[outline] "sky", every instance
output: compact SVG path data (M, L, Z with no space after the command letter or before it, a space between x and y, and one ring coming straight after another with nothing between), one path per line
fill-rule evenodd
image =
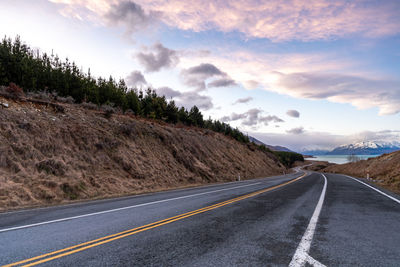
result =
M13 38L17 35L30 46L44 52L52 52L74 61L85 71L90 68L92 75L107 77L124 78L131 87L143 88L152 87L160 94L187 108L197 105L206 118L219 119L268 144L285 146L296 151L311 149L331 149L339 145L362 141L400 141L400 1L338 0L278 0L274 1L252 0L211 1L149 0L0 0L0 34Z

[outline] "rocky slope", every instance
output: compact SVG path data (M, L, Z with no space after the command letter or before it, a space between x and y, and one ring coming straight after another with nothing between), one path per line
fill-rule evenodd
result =
M239 173L243 179L259 177L282 173L285 169L271 153L262 152L252 145L245 145L223 135L208 130L163 124L142 119L129 115L114 114L108 119L102 111L85 109L81 106L73 104L63 104L61 109L54 106L28 102L15 102L0 97L0 102L7 102L9 107L0 108L0 210L28 206L61 203L74 200L98 198L139 193L200 184L235 180Z
M344 173L353 176L364 178L369 174L370 178L374 180L378 184L391 190L395 192L400 193L400 151L399 151L388 154L385 154L381 156L375 158L371 158L367 160L363 160L358 162L336 165L329 166L321 170L327 172Z

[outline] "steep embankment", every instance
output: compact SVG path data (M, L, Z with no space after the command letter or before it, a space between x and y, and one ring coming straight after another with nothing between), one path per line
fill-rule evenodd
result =
M240 174L242 178L252 178L282 173L284 168L271 153L265 153L250 145L243 144L223 135L208 130L168 125L137 118L133 116L113 114L108 120L102 111L86 109L78 105L63 104L65 111L55 111L54 107L24 102L15 102L0 98L0 102L7 101L9 108L0 108L0 210L17 207L58 203L79 199L98 198L166 189L211 182L232 181Z
M366 178L367 174L380 185L398 193L400 193L400 151L387 154L378 157L360 161L359 162L336 165L329 166L321 171L327 172L331 172L347 174L352 176Z

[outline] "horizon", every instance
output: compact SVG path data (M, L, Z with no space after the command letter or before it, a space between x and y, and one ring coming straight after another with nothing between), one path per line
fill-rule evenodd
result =
M400 1L357 1L349 4L344 1L312 1L305 3L294 1L290 4L283 5L278 2L234 1L226 4L210 1L194 3L190 5L176 1L110 1L54 0L48 1L4 0L0 12L0 28L2 34L12 38L19 35L25 43L44 52L54 51L62 58L67 57L96 76L124 78L131 87L154 87L159 94L175 100L177 104L187 107L197 105L205 117L221 120L269 145L280 145L296 151L308 149L332 149L340 145L363 141L382 141L391 142L400 140L400 48Z

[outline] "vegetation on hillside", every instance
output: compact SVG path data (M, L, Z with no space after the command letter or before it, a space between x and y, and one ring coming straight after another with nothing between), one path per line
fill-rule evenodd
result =
M198 107L194 106L189 110L177 106L173 100L168 101L164 96L158 96L155 90L148 88L145 92L136 88L129 88L123 79L117 81L111 76L107 79L100 77L96 79L90 74L90 69L85 74L74 62L70 62L68 58L64 61L54 54L41 53L37 50L32 49L21 41L18 35L14 40L5 37L0 44L0 85L8 86L7 90L14 96L18 97L25 93L45 91L57 95L57 99L64 98L68 102L82 103L86 106L94 105L118 108L125 112L129 112L141 117L155 119L174 124L179 123L189 126L194 126L207 129L227 135L242 143L250 143L249 138L236 128L233 128L227 124L210 118L205 120ZM274 153L285 166L291 167L295 160L304 160L302 155L296 153L271 151L264 146L257 146L266 153ZM105 109L106 115L111 116L113 110Z
M304 161L303 155L299 154L300 153L281 151L273 151L273 152L284 165L288 167L292 167L295 162L298 161Z
M295 152L279 151L273 151L265 146L266 145L260 145L259 148L263 151L269 152L275 154L281 163L285 166L289 168L293 166L293 164L297 161L304 161L304 159L303 155Z
M47 91L56 93L62 97L72 97L76 103L93 103L97 105L107 105L119 108L124 112L129 111L135 115L164 121L170 123L181 123L188 126L195 126L212 130L232 137L242 143L248 143L250 139L237 129L217 120L204 120L203 115L195 105L189 111L183 107L177 107L173 100L169 101L163 96L158 96L154 89L149 88L144 92L135 88L128 88L123 78L117 81L111 76L107 79L101 77L97 78L92 77L90 70L85 74L75 63L68 60L62 61L58 56L53 54L41 53L37 50L32 49L21 41L17 36L14 41L9 38L4 38L0 45L0 85L9 86L12 82L23 88L25 92Z

